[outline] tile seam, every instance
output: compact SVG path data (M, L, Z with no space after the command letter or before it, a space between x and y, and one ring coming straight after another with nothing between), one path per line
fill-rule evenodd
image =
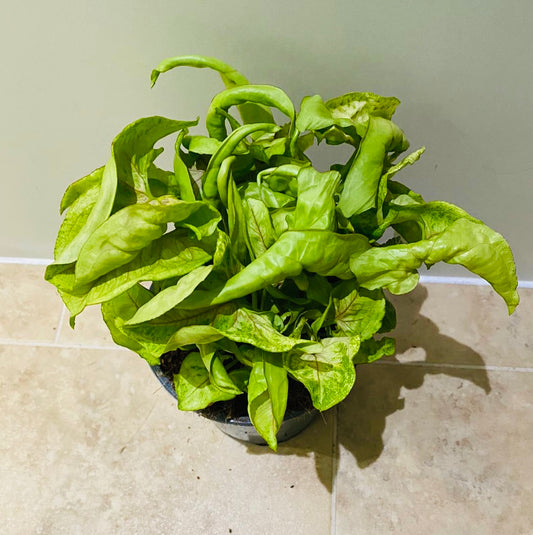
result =
M445 363L416 362L376 361L372 365L385 366L389 365L396 366L436 367L439 368L451 368L494 371L504 371L522 373L533 373L533 367L505 366L489 365L485 366L477 365L468 365ZM93 349L104 350L131 351L118 345L112 345L108 346L104 345L76 344L66 344L62 343L33 340L0 339L0 345L6 345L38 347L51 347L67 349Z
M446 368L469 369L475 370L504 371L522 373L533 373L533 367L504 366L490 365L485 366L477 365L466 365L446 363L410 362L382 361L372 363L373 365L384 366L390 365L395 366L404 366L427 367ZM114 345L113 346L82 344L65 344L53 342L30 340L0 339L0 345L9 345L31 347L51 347L67 349L91 349L106 350L129 351L129 349Z
M62 328L66 313L66 308L63 304L62 309L60 315L59 320L56 331L56 334L54 339L54 343L59 343L59 339L61 334Z
M337 489L337 485L338 455L338 405L335 405L333 412L332 445L332 467L331 488L330 511L330 535L336 535L336 509Z
M459 364L443 363L421 362L415 362L382 361L371 363L375 365L381 365L406 366L425 367L448 368L496 371L503 371L523 373L533 373L533 367L506 366L490 365L473 365Z

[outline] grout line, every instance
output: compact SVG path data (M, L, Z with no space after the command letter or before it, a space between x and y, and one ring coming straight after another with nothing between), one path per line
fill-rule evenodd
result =
M430 362L422 361L417 362L417 361L404 362L396 361L376 361L371 364L384 365L413 366L426 367L451 368L496 371L502 371L526 373L533 373L533 367L517 367L507 366L485 365L474 365Z
M517 367L489 365L485 366L481 365L473 365L442 363L436 363L421 361L402 362L396 361L374 361L372 365L414 366L422 367L452 368L478 370L499 371L526 373L533 373L533 367ZM66 344L62 343L30 340L4 339L0 337L0 345L9 345L33 347L47 347L69 349L85 349L108 350L131 351L119 345L106 346L102 345L76 344ZM334 441L336 439L336 413L335 415Z
M66 314L66 308L63 304L60 316L58 325L56 330L56 334L54 340L54 344L58 344Z
M7 339L0 339L0 345L12 345L16 346L39 347L47 347L67 349L91 349L111 351L113 350L128 351L128 349L117 345L115 346L87 345L89 344L64 344L53 342Z
M336 535L336 510L337 488L338 453L338 404L334 408L332 416L333 423L332 434L332 470L331 489L330 512L330 535Z

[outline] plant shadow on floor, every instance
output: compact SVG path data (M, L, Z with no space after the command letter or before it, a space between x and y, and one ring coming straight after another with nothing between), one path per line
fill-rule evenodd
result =
M387 417L398 411L405 409L405 391L421 388L427 375L445 375L470 382L484 391L487 395L492 391L486 369L479 368L485 365L482 356L471 348L439 332L438 326L419 312L428 294L426 287L418 286L412 293L394 300L398 315L398 324L393 334L396 339L396 356L383 363L358 366L356 383L352 392L339 407L319 416L312 426L297 437L279 446L278 455L291 455L314 456L317 474L323 485L330 491L332 487L332 470L336 470L334 459L339 457L339 446L352 454L360 468L365 468L378 460L385 447L383 438ZM262 454L271 452L266 448L251 445L248 450L253 454ZM336 410L339 442L333 440Z

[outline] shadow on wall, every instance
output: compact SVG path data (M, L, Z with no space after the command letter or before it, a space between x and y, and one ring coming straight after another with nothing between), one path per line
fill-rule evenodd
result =
M338 408L338 436L337 451L331 451L331 440L324 440L324 434L333 433L332 425L335 418L326 417L327 428L318 418L314 425L299 436L280 446L278 455L314 455L317 473L323 485L331 491L332 486L331 461L333 457L338 457L340 445L353 455L359 467L364 468L372 464L379 458L385 447L383 437L388 416L400 410L405 410L404 391L421 387L426 376L442 374L471 382L488 394L492 391L486 370L477 368L485 365L481 356L471 348L439 332L437 325L419 313L421 306L427 297L427 290L419 285L413 292L398 299L392 296L398 315L398 324L393 334L397 344L397 355L381 364L366 365L357 367L357 380L353 391ZM260 447L248 447L251 454L268 453ZM410 359L410 352L419 355L423 350L424 358Z

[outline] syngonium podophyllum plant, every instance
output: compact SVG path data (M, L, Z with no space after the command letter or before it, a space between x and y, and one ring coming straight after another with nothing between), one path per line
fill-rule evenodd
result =
M61 202L61 212L67 211L55 244L55 261L47 268L46 279L56 286L71 315L71 325L86 306L101 304L103 316L115 342L136 352L154 366L165 352L180 349L187 353L174 380L180 410L198 410L219 401L247 394L250 420L272 448L276 449L276 435L286 411L289 377L304 384L316 409L325 410L345 399L355 383L355 364L368 363L394 352L394 339L382 335L395 327L395 311L383 290L402 295L417 286L419 267L441 261L461 265L487 280L513 311L518 302L516 274L511 250L503 237L461 209L443 201L427 201L394 178L399 171L418 160L424 148L397 159L410 146L403 132L391 119L399 100L356 91L324 102L318 95L303 98L298 112L285 92L271 85L250 85L244 76L228 65L210 57L190 56L164 60L152 73L153 84L162 73L181 65L218 70L227 89L214 96L206 115L207 136L189 133L199 120L178 121L157 116L139 119L128 126L113 140L109 162L69 186ZM347 162L333 163L327 173L317 171L305 152L316 142L350 145L352 154ZM175 134L173 169L165 170L155 164L163 149L154 147L159 141ZM287 122L276 124L271 109L277 109ZM397 234L387 242L382 236L391 226Z

